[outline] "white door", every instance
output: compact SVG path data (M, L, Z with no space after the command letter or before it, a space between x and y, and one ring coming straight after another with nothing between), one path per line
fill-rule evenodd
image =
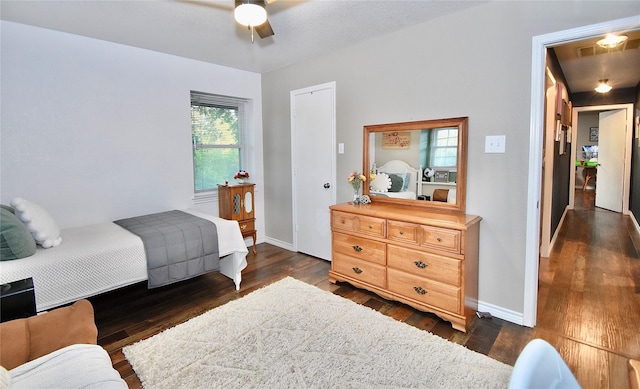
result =
M335 82L291 91L291 109L293 185L294 250L327 260L331 260L331 238L329 206L335 204L336 192L335 115Z
M622 212L624 175L626 127L626 110L624 109L600 112L599 116L598 161L595 206L617 212Z

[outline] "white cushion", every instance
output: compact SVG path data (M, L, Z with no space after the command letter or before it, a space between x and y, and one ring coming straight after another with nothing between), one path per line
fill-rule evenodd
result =
M562 358L556 349L547 342L541 339L534 339L527 344L518 357L514 366L508 387L508 389L539 388L548 388L581 389L575 377Z
M392 184L391 178L385 173L381 172L377 174L375 179L371 181L370 189L375 192L387 192L391 188Z
M5 388L9 388L12 386L11 383L11 376L10 372L5 369L4 367L0 366L0 388L4 389Z
M11 375L11 381L14 388L76 388L125 389L127 385L118 372L113 367L109 355L100 345L76 344L58 350L28 362L9 371Z
M48 212L44 208L37 204L28 201L19 197L11 201L11 205L15 208L15 214L25 225L35 239L36 243L45 248L49 248L57 246L63 241L60 235L60 230L57 224Z

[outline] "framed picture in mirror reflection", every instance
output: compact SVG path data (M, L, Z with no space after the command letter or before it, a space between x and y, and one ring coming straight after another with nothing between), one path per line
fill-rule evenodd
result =
M407 131L406 132L394 131L389 132L384 132L382 140L382 149L393 149L402 150L409 149L411 145L411 133Z

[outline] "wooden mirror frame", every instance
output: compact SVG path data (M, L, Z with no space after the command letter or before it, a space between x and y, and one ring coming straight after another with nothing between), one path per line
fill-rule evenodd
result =
M466 176L467 154L468 117L453 118L396 123L372 125L366 125L363 129L364 136L363 143L363 172L369 172L371 168L371 162L369 157L370 139L372 134L392 131L403 131L422 130L451 127L458 127L456 191L456 203L450 203L431 201L392 198L380 196L371 196L368 183L363 186L363 195L369 195L371 199L372 203L382 203L395 204L443 212L462 213L466 213Z

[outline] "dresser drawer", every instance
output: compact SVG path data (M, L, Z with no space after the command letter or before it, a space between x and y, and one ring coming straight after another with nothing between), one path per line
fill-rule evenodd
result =
M414 300L437 307L441 309L455 313L461 313L460 292L460 288L433 281L391 268L387 268L388 284L388 290Z
M389 240L392 240L412 244L418 244L418 233L420 226L416 224L389 220L387 223L387 236Z
M342 230L354 232L355 230L355 226L357 222L356 216L352 214L336 211L332 211L332 219L331 221L333 229L337 229Z
M340 253L382 265L386 265L386 243L375 241L360 237L334 232L332 242L332 248L334 252Z
M428 226L420 226L423 237L421 243L422 246L444 250L456 253L460 253L461 245L461 231L443 228Z
M461 286L461 261L459 260L438 255L400 247L389 244L388 251L387 266L413 274L422 277L456 286Z
M386 220L381 218L371 217L359 215L357 217L357 222L355 231L360 233L374 236L384 238L386 233Z
M332 253L332 262L331 266L333 271L340 273L344 275L370 284L382 288L386 288L386 271L384 266L378 265L342 254L335 252Z

